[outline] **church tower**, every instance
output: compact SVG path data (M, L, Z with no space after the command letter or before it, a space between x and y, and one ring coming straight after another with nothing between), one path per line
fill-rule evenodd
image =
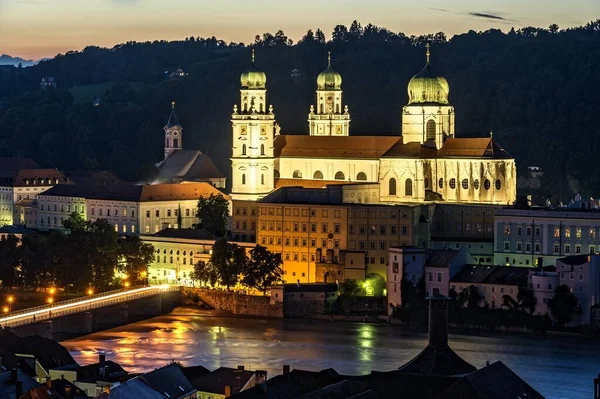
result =
M350 116L347 105L342 108L342 78L340 74L331 67L331 55L329 52L328 57L328 65L326 69L317 76L317 103L316 108L311 105L308 118L309 128L309 132L311 136L349 136Z
M235 200L249 200L253 201L263 197L274 189L275 166L274 147L275 129L280 129L276 123L272 105L267 108L266 97L266 74L255 67L255 53L252 49L252 67L241 75L240 104L233 107L232 122L233 143L232 150L232 190L231 197Z
M182 131L183 129L178 120L175 109L175 102L172 102L172 110L169 118L167 123L163 129L165 133L164 156L166 160L174 151L182 149Z
M426 67L411 79L408 86L409 103L403 108L402 119L402 136L404 144L415 142L439 149L443 146L446 137L454 137L455 131L455 119L454 108L448 103L449 87L446 79L436 74L432 69L430 62L430 47L429 42L426 46Z

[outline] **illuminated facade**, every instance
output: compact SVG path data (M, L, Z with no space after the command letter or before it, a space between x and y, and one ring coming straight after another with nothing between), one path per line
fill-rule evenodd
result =
M493 139L492 134L485 138L456 138L455 133L455 111L448 98L449 88L448 82L431 68L429 46L425 68L411 79L408 85L409 102L402 110L402 135L376 136L350 136L350 115L347 107L342 102L342 79L340 74L332 68L330 60L327 68L317 77L316 106L311 106L308 118L309 135L281 135L271 107L266 106L266 75L254 67L243 74L240 106L236 105L232 116L233 134L232 175L233 180L232 199L255 200L263 197L277 187L280 180L295 179L299 186L321 181L335 181L339 183L361 183L344 197L344 202L380 203L384 204L445 202L491 204L506 204L514 202L516 195L516 168L514 159Z

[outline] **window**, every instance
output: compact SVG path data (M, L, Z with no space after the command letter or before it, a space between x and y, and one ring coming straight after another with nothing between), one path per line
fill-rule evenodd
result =
M403 236L408 235L408 227L406 225L402 225L401 228L401 233Z
M566 245L565 246L565 253L569 253L571 252L570 249L570 245L568 244Z
M315 173L314 171L313 179L323 179L323 175L321 171L316 171Z
M500 190L502 186L502 184L500 180L501 179L497 179L495 182L495 186L496 190Z
M575 249L575 253L580 254L581 252L581 245L576 245Z
M265 178L264 174L261 174L261 185L264 185L265 183Z
M570 238L571 236L571 231L570 227L566 227L564 230L565 236L565 238Z
M526 245L526 250L527 252L531 252L531 243L527 242Z
M264 157L265 153L265 148L264 144L261 144L260 149L260 155L263 155Z
M463 189L467 190L469 187L469 183L468 179L463 179L461 184Z
M396 225L392 225L391 224L390 229L392 235L396 235L397 233L397 227Z
M405 184L405 196L412 196L413 188L413 184L411 179L406 179Z
M386 235L386 227L388 226L384 225L380 225L380 234L382 235Z
M576 227L576 238L579 239L582 237L582 230L579 226L577 229Z
M444 186L444 179L442 178L440 178L438 182L438 185L441 190Z
M451 178L449 182L449 186L451 189L455 189L456 187L456 180L455 178Z
M504 228L504 235L510 235L510 225L505 225Z
M590 246L589 248L589 252L590 254L594 254L596 252L595 250L595 246Z
M242 174L241 179L242 185L245 185L246 183L246 175L244 174Z
M435 140L436 130L436 125L434 120L432 119L431 119L427 121L426 126L426 140Z
M504 242L504 248L505 252L506 250L510 250L510 242Z
M579 275L579 280L582 281L584 280L584 275L585 274L581 273Z
M135 218L135 212L133 209L131 212L131 218Z
M489 190L491 186L491 184L489 180L487 179L485 179L484 184L484 188L485 190Z
M323 223L322 226L322 233L327 233L328 231L328 227L327 223Z
M388 186L389 195L396 195L396 180L395 178L391 178L389 181Z
M106 215L109 216L110 216L110 209L107 209Z
M334 224L334 232L335 234L339 234L340 232L340 224L336 224L338 223Z
M171 217L171 209L168 209L167 212L167 217Z
M589 236L591 239L595 239L596 235L596 232L594 228L590 228L589 231Z
M339 171L335 174L335 180L345 180L345 176L343 172Z
M442 273L438 272L437 275L437 282L442 282Z
M479 181L477 178L475 181L474 179L473 186L476 191L477 190L479 189Z
M518 251L522 251L522 244L521 242L517 242L516 250Z
M242 155L246 155L247 149L246 144L243 144L242 147Z
M360 181L364 181L367 180L367 177L365 173L363 172L359 172L357 175L356 180Z
M188 217L190 216L190 209L186 209L185 216Z
M147 210L146 213L146 218L150 218L150 210Z
M535 243L535 252L538 252L539 253L541 249L541 248L539 243Z
M424 180L424 185L425 189L429 189L429 179L426 177Z
M295 170L293 173L293 178L302 178L302 174L299 170Z
M559 238L560 236L560 229L559 227L555 227L554 230L554 236L555 238Z

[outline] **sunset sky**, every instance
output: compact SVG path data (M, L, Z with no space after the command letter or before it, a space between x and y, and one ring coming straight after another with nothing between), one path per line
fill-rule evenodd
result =
M512 27L533 26L545 27L554 22L562 28L581 25L600 17L600 0L571 0L567 1L533 0L425 0L406 2L402 0L372 0L366 1L318 0L288 1L282 0L18 0L0 0L0 52L29 59L37 59L72 50L78 50L88 45L110 46L130 40L141 41L160 39L174 40L192 36L215 36L226 41L251 43L255 35L268 31L273 33L280 28L296 42L309 29L321 28L328 37L336 24L349 25L355 18L364 25L371 23L410 35L444 31L450 36L470 30L501 29L505 31Z

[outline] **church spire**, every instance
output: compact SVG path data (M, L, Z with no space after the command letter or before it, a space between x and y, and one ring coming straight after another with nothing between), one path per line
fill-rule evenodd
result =
M429 41L426 45L426 66L430 66L430 44Z
M175 108L175 101L171 101L171 112L167 123L164 128L165 138L164 151L165 159L174 151L182 149L182 131L183 129L178 119Z

